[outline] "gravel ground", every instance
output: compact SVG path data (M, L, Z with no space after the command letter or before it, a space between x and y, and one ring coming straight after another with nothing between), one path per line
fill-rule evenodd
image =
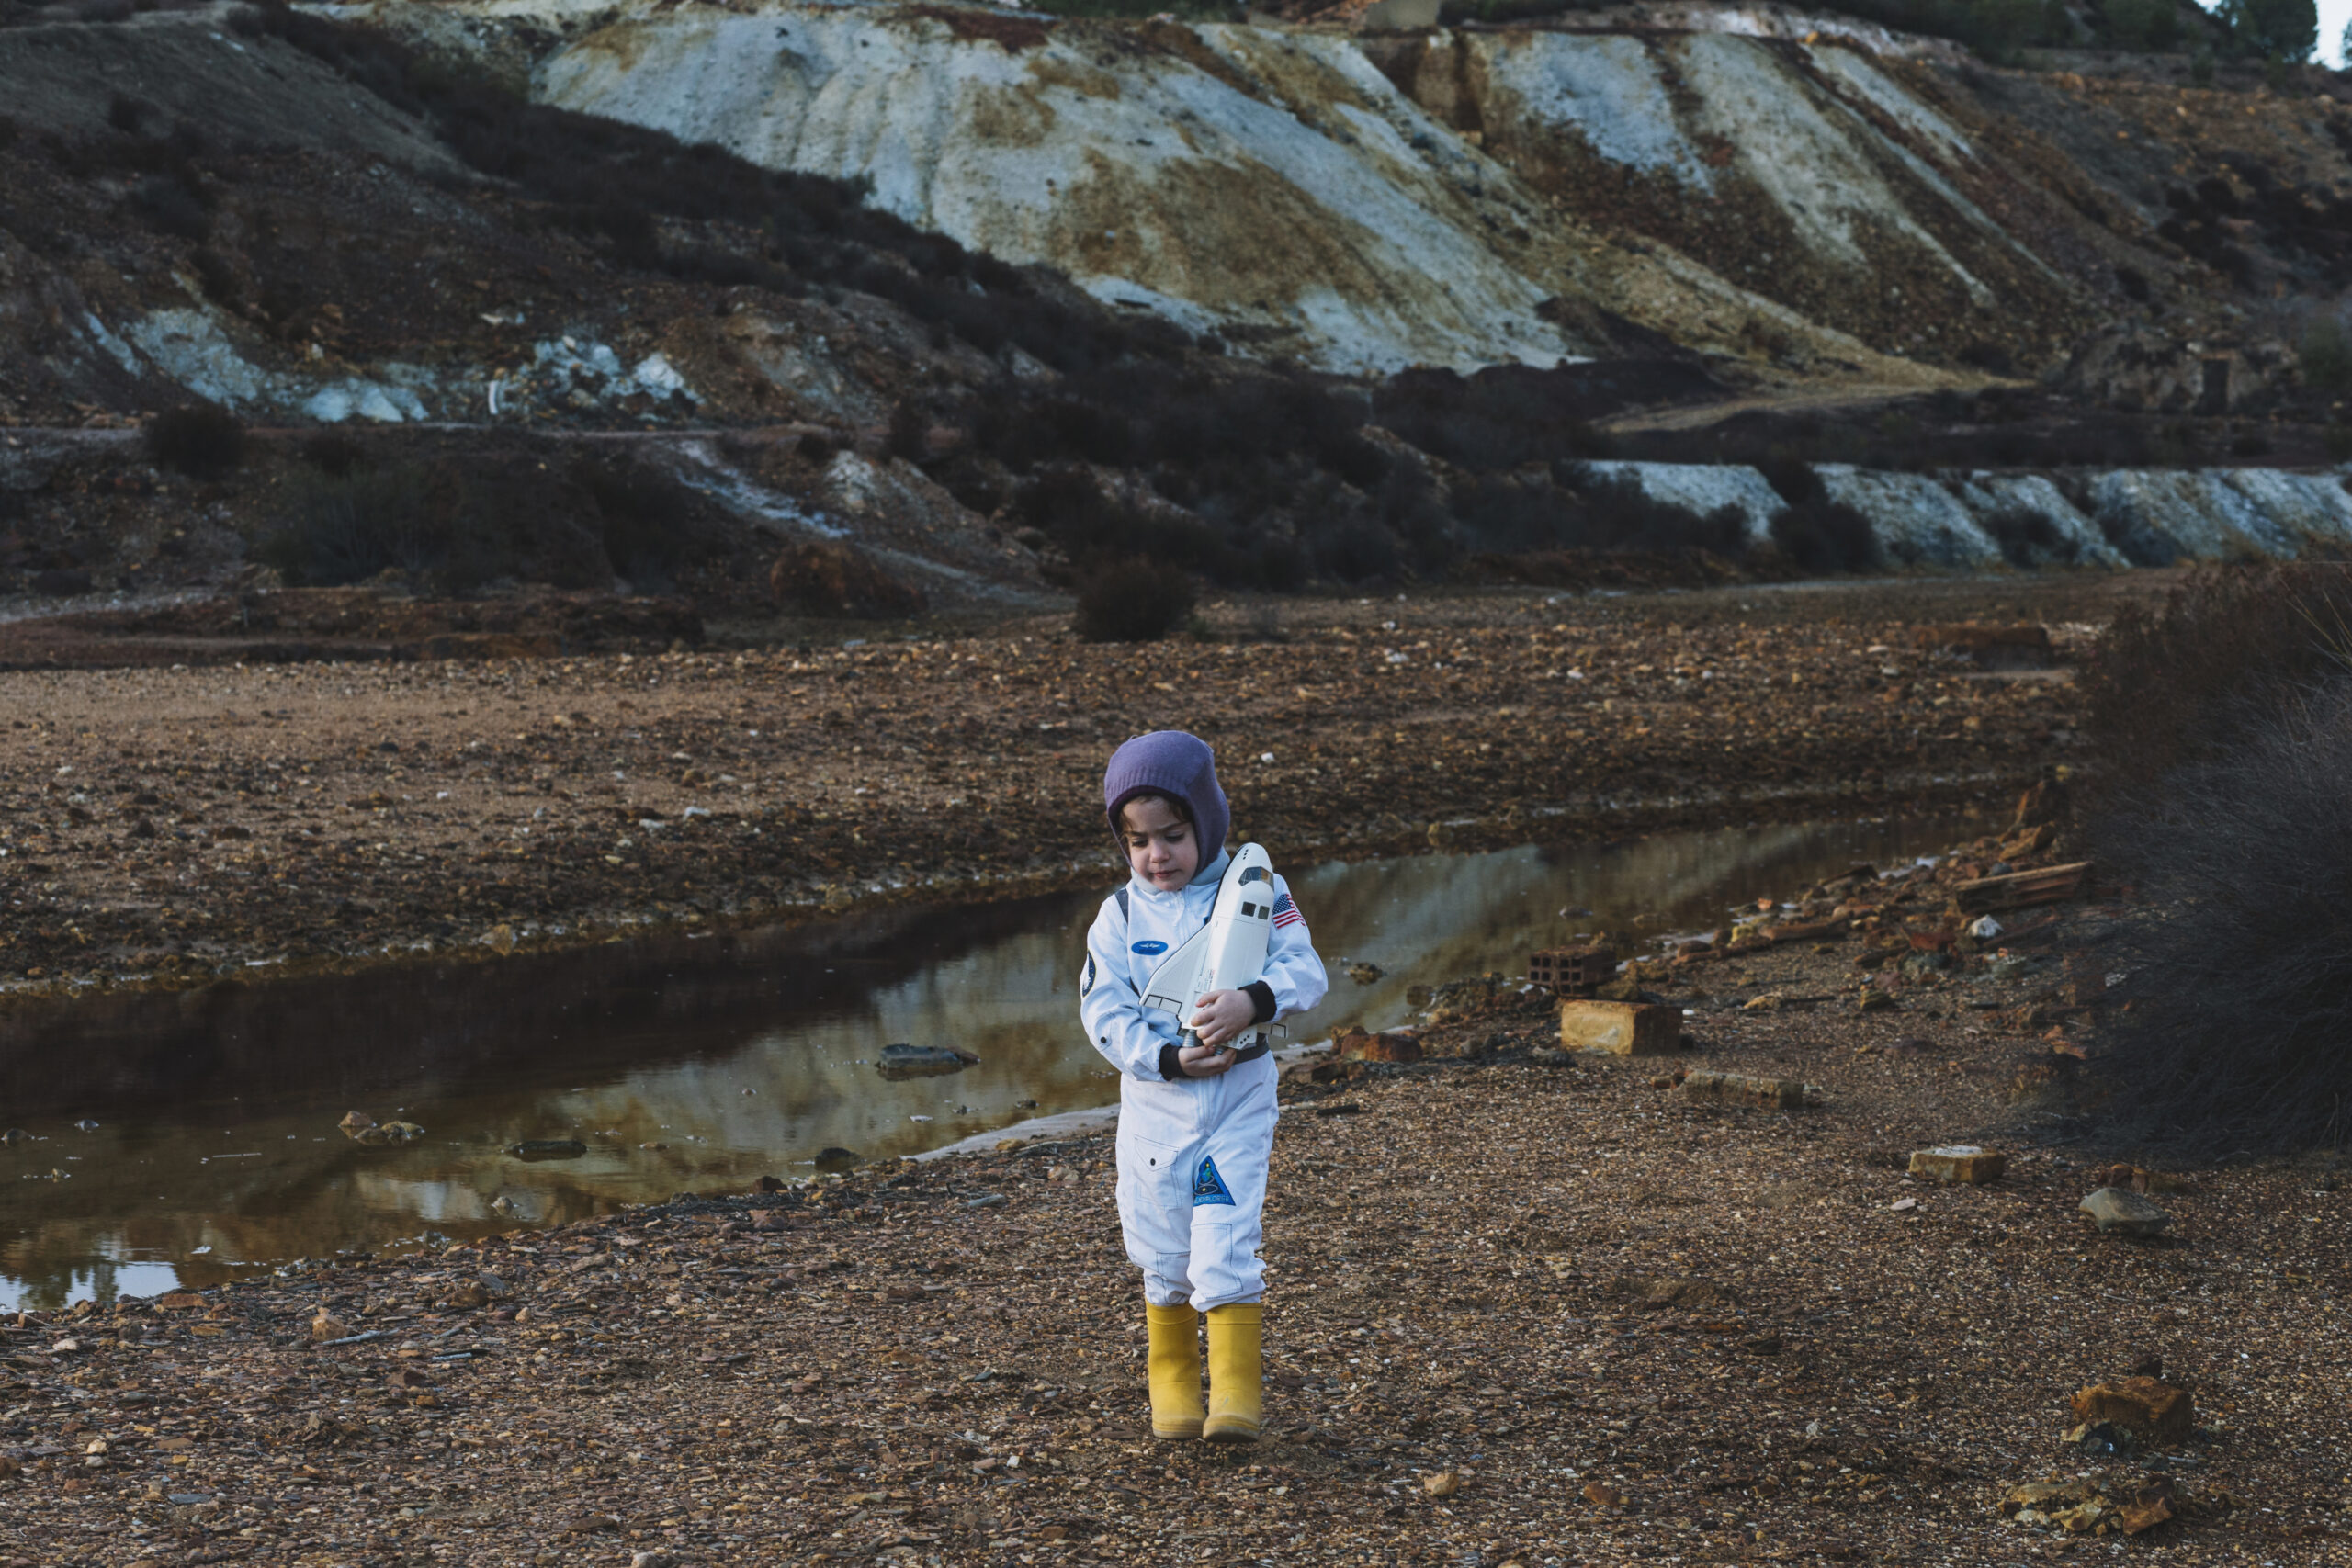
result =
M256 965L286 971L594 940L650 926L820 913L874 897L976 898L1102 878L1105 846L1091 798L1107 752L1142 728L1192 727L1219 746L1238 826L1293 857L1602 835L1675 822L1724 822L1968 798L2075 756L2073 691L2063 668L2007 676L1916 648L1917 627L1975 615L2049 621L2061 660L2077 653L2120 594L2154 592L2163 576L2090 574L1561 598L1529 591L1216 607L1202 639L1138 647L1080 645L1046 621L889 642L568 659L0 671L0 890L14 917L0 937L0 987L201 982Z
M304 1262L274 1280L16 1325L0 1374L0 1560L22 1564L758 1562L1578 1563L1811 1561L1966 1565L2148 1553L2177 1562L2342 1562L2346 1418L2335 1379L2345 1202L2332 1165L2281 1163L2161 1173L2173 1234L2153 1243L2095 1235L2075 1208L2117 1152L2087 1137L2052 1072L2095 1027L2063 953L2098 953L2114 910L2089 905L1943 973L1914 964L1862 1011L1857 958L1943 929L1951 882L1986 869L1990 842L1911 880L1792 891L1796 923L1836 903L1856 931L1643 970L1640 978L1690 1009L1683 1053L1621 1063L1557 1053L1549 999L1484 981L1440 988L1419 1064L1300 1063L1288 1069L1267 1228L1269 1438L1245 1450L1148 1439L1136 1284L1119 1252L1106 1135L1007 1139L992 1151L874 1167L770 1194L706 1196L413 1258ZM2198 1427L2168 1452L2102 1459L2064 1444L2075 1389L2154 1368L2194 1393ZM2151 1478L2169 1481L2180 1517L2138 1536L2077 1539L2018 1525L1999 1506L2016 1483L2080 1476L2126 1498ZM1672 1077L1700 1068L1805 1079L1818 1104L1772 1111L1693 1105ZM1925 1187L1901 1171L1907 1150L1962 1139L2004 1148L2009 1174L1987 1188Z

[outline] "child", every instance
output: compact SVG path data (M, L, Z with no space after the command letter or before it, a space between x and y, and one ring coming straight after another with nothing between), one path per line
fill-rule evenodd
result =
M1154 1436L1254 1442L1261 1419L1261 1218L1276 1111L1276 1067L1262 1042L1237 1050L1227 1043L1280 1016L1313 1008L1328 986L1305 923L1279 876L1264 973L1254 984L1202 996L1186 1018L1143 1009L1142 998L1161 958L1206 924L1230 857L1223 847L1230 818L1208 745L1188 733L1160 730L1131 739L1115 751L1104 776L1105 814L1126 855L1132 879L1104 902L1090 931L1080 1011L1093 1045L1122 1072L1117 1151L1119 1211L1128 1257L1143 1272L1148 1331L1148 1375ZM1204 1413L1195 1311L1206 1313L1210 1397ZM1199 1043L1181 1043L1188 1025Z

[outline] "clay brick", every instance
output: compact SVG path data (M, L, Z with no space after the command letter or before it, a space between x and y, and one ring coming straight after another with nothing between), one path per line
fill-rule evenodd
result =
M1612 947L1590 945L1542 950L1530 954L1527 975L1532 983L1563 994L1585 992L1615 977L1618 958Z
M1570 1000L1561 1003L1561 1047L1572 1051L1594 1051L1627 1056L1670 1055L1679 1051L1682 1015L1680 1008L1663 1005L1589 1000Z
M1972 1145L1951 1145L1913 1152L1910 1157L1909 1174L1946 1184L1984 1184L2000 1179L2005 1171L2006 1157L2003 1154Z
M1684 1075L1681 1088L1686 1098L1694 1101L1771 1109L1800 1109L1806 1103L1806 1084L1797 1080L1769 1079L1713 1071L1695 1071Z
M2152 1377L2142 1376L2082 1388L2071 1399L2071 1410L2076 1423L2092 1424L2104 1421L2127 1429L2146 1442L2170 1442L2187 1437L2195 1423L2193 1402L2188 1391Z

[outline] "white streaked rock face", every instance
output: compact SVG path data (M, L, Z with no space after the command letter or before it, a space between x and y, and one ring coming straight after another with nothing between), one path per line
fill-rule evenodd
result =
M1953 493L1979 525L2008 552L2009 541L2003 536L2014 532L2026 535L2024 552L2032 565L2075 563L2120 568L2131 563L2109 543L2097 523L2076 507L2051 479L2041 475L2019 475L1982 472L1952 482ZM2020 528L2020 520L2037 519L2047 527L2048 543L2033 537L2030 525Z
M1817 465L1816 469L1829 501L1853 507L1870 522L1889 564L1952 567L1989 567L2002 561L2002 550L1950 488L1927 475L1864 469L1846 465Z
M1735 507L1744 519L1750 540L1759 542L1768 537L1770 519L1786 504L1756 468L1738 465L1697 465L1603 460L1586 465L1595 479L1632 480L1651 502L1681 507L1703 517L1725 506Z
M387 1L345 9L439 50L468 53L526 79L536 98L722 147L766 166L870 183L876 206L1008 261L1053 265L1102 301L1222 335L1236 351L1351 373L1554 363L1615 352L1589 309L1770 371L1925 389L1973 378L1879 351L1811 307L1768 296L1787 266L1812 266L1826 282L1811 299L1874 301L1855 319L1883 325L1876 272L1939 275L1951 298L1981 299L2041 264L1971 204L1951 170L1973 158L1962 131L1848 42L1818 41L1819 70L1799 69L1778 42L1715 29L1673 40L1546 32L1365 36L1248 25L1060 23L996 12L759 0L725 7L634 0L586 8L577 0ZM1699 251L1627 230L1613 207L1562 198L1554 176L1568 165L1611 170L1718 213L1766 202L1800 255L1720 274Z

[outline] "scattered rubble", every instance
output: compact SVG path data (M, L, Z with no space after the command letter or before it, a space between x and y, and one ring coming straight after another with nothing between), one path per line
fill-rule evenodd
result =
M2001 1512L2018 1525L2077 1535L2102 1537L2116 1533L2132 1537L2173 1519L2217 1517L2238 1506L2228 1492L2199 1495L2169 1477L2137 1482L2103 1483L2090 1480L2026 1483L2011 1489L2002 1500Z
M2095 1384L2082 1388L2072 1396L2069 1407L2078 1428L2066 1440L2077 1441L2083 1430L2094 1424L2110 1424L2124 1429L2143 1444L2159 1447L2173 1444L2188 1437L2196 1424L2194 1403L2190 1392L2150 1376L2134 1376L2117 1382Z

